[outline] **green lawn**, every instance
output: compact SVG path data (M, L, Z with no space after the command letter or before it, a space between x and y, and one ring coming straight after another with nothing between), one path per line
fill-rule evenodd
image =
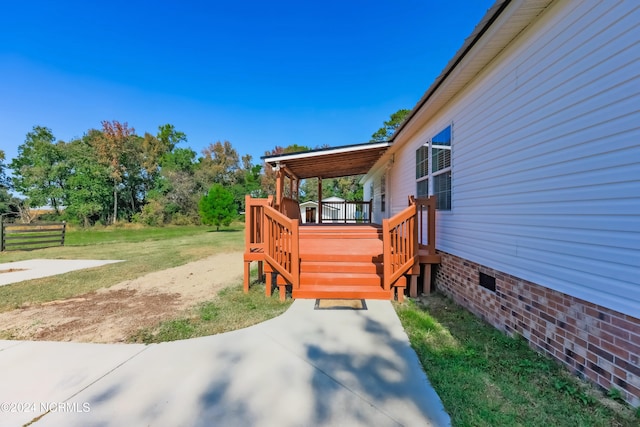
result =
M640 413L610 399L583 383L551 360L535 353L523 339L511 339L439 294L426 297L424 305L413 301L394 307L432 384L441 398L454 426L624 426L640 426Z
M72 230L68 232L65 246L30 251L0 252L0 263L39 258L64 259L119 259L125 262L112 264L96 269L89 269L0 287L0 312L17 308L26 303L38 303L71 297L138 277L147 273L180 265L218 253L244 250L244 235L242 226L233 227L216 232L210 227L185 226L179 227L145 228L112 228L81 230Z

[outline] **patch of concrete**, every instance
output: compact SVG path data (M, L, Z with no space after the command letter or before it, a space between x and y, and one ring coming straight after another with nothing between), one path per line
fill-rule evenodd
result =
M36 279L65 273L77 270L96 267L118 262L122 262L122 260L78 260L56 259L34 259L0 264L0 271L5 270L11 270L0 275L0 286L6 285L23 281Z

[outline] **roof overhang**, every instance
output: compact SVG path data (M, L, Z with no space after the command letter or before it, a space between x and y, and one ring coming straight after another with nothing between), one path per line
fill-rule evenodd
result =
M389 141L379 143L368 143L327 148L262 157L264 161L275 169L282 167L286 168L299 179L321 177L325 179L366 174L390 146Z

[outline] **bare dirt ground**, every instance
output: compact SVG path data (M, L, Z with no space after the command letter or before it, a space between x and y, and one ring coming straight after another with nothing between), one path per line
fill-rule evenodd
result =
M133 280L122 282L111 287L66 299L28 306L0 314L0 328L14 339L106 343L124 342L130 335L141 328L155 326L158 322L175 317L188 308L213 298L220 290L241 280L243 268L242 253L224 253L176 267L151 273Z

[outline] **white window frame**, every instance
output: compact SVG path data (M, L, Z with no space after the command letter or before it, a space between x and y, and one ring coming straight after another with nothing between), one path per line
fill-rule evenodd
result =
M451 174L452 168L452 157L450 153L448 165L434 172L434 166L433 162L434 152L434 148L439 149L443 149L452 151L453 141L453 124L451 123L437 133L420 147L416 151L416 192L417 196L426 196L423 194L418 194L418 184L427 180L428 196L435 195L434 182L436 177L446 174ZM420 171L418 167L419 152L424 151L425 146L427 149L427 174L420 176ZM450 127L450 134L449 145L439 145L433 143L433 139L442 133ZM450 184L449 193L449 205L441 208L441 200L437 201L437 210L448 211L452 210L451 195L452 189Z

